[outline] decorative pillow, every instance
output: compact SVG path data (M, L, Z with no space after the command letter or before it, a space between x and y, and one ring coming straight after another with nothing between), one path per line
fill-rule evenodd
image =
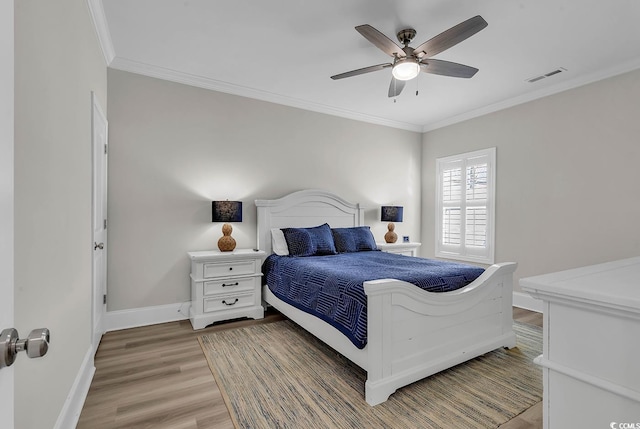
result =
M272 249L274 253L280 256L285 256L289 255L289 252L286 240L284 234L282 230L278 228L271 228L272 245Z
M336 249L340 253L377 250L374 238L368 226L359 226L361 227L341 228L333 228L332 231Z
M288 249L290 255L297 256L331 255L337 253L335 247L330 226L326 223L320 226L309 228L282 228Z

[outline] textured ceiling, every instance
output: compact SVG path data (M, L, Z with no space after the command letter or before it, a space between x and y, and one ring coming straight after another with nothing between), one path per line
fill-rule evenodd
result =
M624 72L640 67L640 1L634 0L493 0L489 1L409 0L402 1L340 0L307 1L293 0L256 1L170 0L89 0L103 48L110 67L225 92L355 119L416 131L425 131ZM439 54L435 58L470 65L480 70L472 79L460 79L423 73L407 84L402 94L395 99L386 97L392 73L390 69L335 81L330 76L350 70L387 62L391 59L353 30L356 25L370 24L395 41L397 31L411 26L418 32L411 46L415 46L475 15L481 15L488 23L488 27L461 43ZM532 83L527 80L560 68L567 70Z

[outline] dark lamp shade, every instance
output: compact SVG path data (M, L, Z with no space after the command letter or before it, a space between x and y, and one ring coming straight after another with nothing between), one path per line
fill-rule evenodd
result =
M403 222L403 206L381 206L381 221L386 222Z
M212 201L212 222L242 222L242 201Z

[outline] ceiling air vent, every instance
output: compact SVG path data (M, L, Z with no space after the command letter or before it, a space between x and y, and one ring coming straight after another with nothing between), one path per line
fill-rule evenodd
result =
M567 71L567 69L561 67L557 69L549 72L542 75L526 79L527 82L532 83L536 82L541 80L555 75Z

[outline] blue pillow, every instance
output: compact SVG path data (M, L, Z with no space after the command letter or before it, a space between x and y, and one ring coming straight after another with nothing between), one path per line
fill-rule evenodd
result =
M360 226L362 227L340 228L333 228L332 231L336 249L340 253L341 253L377 250L374 238L368 226Z
M337 254L331 230L327 223L319 226L310 228L282 228L286 240L290 255L297 256L305 256L330 255Z

